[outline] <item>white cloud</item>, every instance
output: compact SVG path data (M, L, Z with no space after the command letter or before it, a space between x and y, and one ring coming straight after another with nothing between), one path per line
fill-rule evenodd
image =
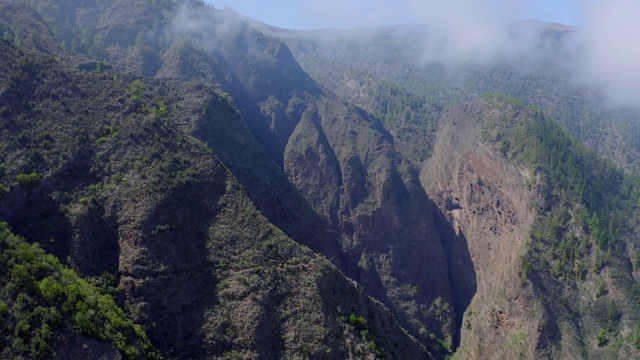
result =
M430 30L424 37L424 50L422 61L439 61L451 64L470 62L485 64L498 59L516 59L530 61L549 49L540 40L540 28L522 26L516 34L508 25L510 20L520 19L526 10L540 5L533 0L413 0L385 1L343 0L310 0L313 10L321 17L336 17L336 22L343 22L350 17L361 23L365 18L369 26L402 21L429 24ZM579 9L583 23L577 30L572 42L566 42L567 51L574 50L573 58L556 60L575 61L570 67L577 70L577 78L583 82L600 87L616 102L626 105L640 105L640 0L578 0L571 3Z
M371 26L404 23L417 23L430 25L430 32L424 35L425 50L423 60L453 63L470 61L487 62L499 55L511 54L515 44L508 44L512 39L507 33L506 28L507 20L519 18L522 0L395 0L308 0L306 9L324 23L360 26L364 25Z
M474 1L470 0L430 1L411 0L411 7L416 15L421 17L421 21L430 25L432 29L428 36L428 53L440 60L448 61L464 61L473 60L483 62L493 58L506 41L506 33L503 19L499 19L497 15L491 9L491 1L485 0Z
M582 79L593 82L603 87L612 100L625 105L640 105L640 1L634 0L610 0L606 1L587 1L584 5L584 24L577 39L584 50L584 56L582 60Z
M403 23L416 23L429 24L429 30L423 37L421 61L438 61L453 65L470 62L486 64L499 59L520 61L526 66L536 61L542 54L551 52L569 68L574 69L576 78L582 82L602 87L613 100L622 104L640 105L640 67L640 0L558 0L557 7L555 3L541 3L537 0L303 0L297 11L305 12L299 16L308 18L310 23L338 27L372 26ZM582 14L572 17L583 19L572 41L566 43L566 53L559 55L550 50L549 43L540 42L540 27L530 26L510 27L510 21L522 18L524 14L535 8L538 12L546 6L551 9L574 7ZM335 31L330 36L337 36Z

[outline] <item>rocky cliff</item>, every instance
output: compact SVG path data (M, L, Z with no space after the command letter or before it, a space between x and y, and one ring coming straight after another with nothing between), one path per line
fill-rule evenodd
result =
M477 286L477 291L461 322L462 339L460 357L478 359L490 357L506 359L523 357L533 359L537 347L538 325L542 317L540 306L530 287L525 286L518 273L521 266L521 257L525 254L529 231L533 223L535 216L529 205L533 195L524 185L525 174L490 146L482 142L482 120L479 104L452 108L442 121L434 147L434 154L422 168L421 179L427 190L460 237L466 240L475 271Z

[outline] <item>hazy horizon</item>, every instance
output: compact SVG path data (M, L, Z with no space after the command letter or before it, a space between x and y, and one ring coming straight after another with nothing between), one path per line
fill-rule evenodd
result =
M540 1L528 0L513 1L501 0L455 0L451 1L433 0L376 0L372 1L362 0L308 0L304 1L284 0L275 0L271 2L261 2L254 0L206 0L218 8L228 7L240 13L270 25L287 29L307 30L329 28L343 28L432 23L428 19L454 15L466 10L479 11L483 17L489 17L496 21L533 20L556 23L572 26L578 26L582 24L584 1L572 0L544 0ZM440 12L444 9L445 13Z
M509 36L505 25L515 20L533 20L578 26L566 49L577 62L572 65L576 72L575 80L600 87L617 103L640 106L640 100L635 94L640 93L640 50L636 45L636 34L640 32L640 24L636 21L640 16L640 0L611 0L606 2L595 0L518 0L397 0L309 0L305 1L277 0L267 3L254 0L206 0L218 8L229 7L240 13L272 26L289 29L309 29L359 27L410 24L429 24L432 30L424 46L438 51L425 52L424 59L449 63L468 62L489 63L500 57L522 58L524 54L536 54L538 45L536 33L524 29L517 37Z

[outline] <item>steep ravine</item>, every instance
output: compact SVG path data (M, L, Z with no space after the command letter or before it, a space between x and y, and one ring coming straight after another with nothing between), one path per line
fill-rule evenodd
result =
M200 118L190 129L197 137L208 142L247 190L249 196L268 219L297 241L328 257L353 279L359 281L370 294L387 305L396 315L400 323L423 342L440 348L436 337L446 349L452 346L455 330L455 315L447 255L443 248L429 200L419 183L418 172L394 147L390 136L379 120L323 89L302 70L283 41L265 36L229 13L181 9L178 16L187 16L204 24L193 36L217 32L220 22L230 25L220 43L203 42L184 47L176 38L171 45L194 60L213 86L218 86L231 94L240 116L227 114L229 123L223 127L209 122L206 116ZM158 76L191 78L187 63L164 56ZM247 130L255 137L234 141L238 134ZM229 80L218 83L218 71L227 72ZM242 146L247 153L237 153ZM246 129L239 125L244 120ZM282 177L282 169L288 178Z
M342 248L356 268L348 274L363 285L373 296L387 304L396 314L400 322L424 343L432 343L431 334L439 339L444 347L450 347L453 341L455 316L446 255L437 230L429 200L419 183L418 174L414 167L397 153L383 132L378 131L374 120L361 117L353 108L325 98L317 100L316 105L308 108L292 135L285 151L285 170L291 180L334 234L342 240Z
M517 272L520 266L520 256L524 254L529 230L534 220L534 215L528 206L531 195L524 185L524 174L489 146L481 141L482 130L478 105L456 106L444 115L436 140L432 158L424 166L421 173L421 180L428 193L454 229L458 237L466 239L477 279L477 291L461 322L461 342L459 352L461 359L473 359L496 358L506 359L534 357L538 334L538 325L544 313L535 298L530 287L524 285Z
M423 345L407 334L384 305L370 298L365 290L347 278L326 259L285 235L256 209L247 192L221 160L224 150L240 152L248 149L207 146L205 132L234 122L236 140L250 136L226 100L208 87L167 80L140 79L112 69L86 71L69 61L67 52L57 48L50 53L0 40L0 83L2 107L2 158L0 218L9 222L16 233L38 244L86 277L109 273L122 288L119 297L129 317L145 328L151 342L165 358L191 359L204 358L368 358L425 359L432 358ZM4 21L24 15L44 27L44 23L29 7L0 4L0 9L15 14ZM23 22L0 24L4 28L16 29L29 25ZM207 116L195 116L202 113L202 103L191 104L192 100L207 100ZM261 154L251 151L246 158L261 162ZM202 142L185 129L204 136Z

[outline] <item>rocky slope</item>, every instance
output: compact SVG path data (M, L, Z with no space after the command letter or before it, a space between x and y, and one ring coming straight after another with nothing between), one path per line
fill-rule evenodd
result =
M41 245L85 276L112 274L122 288L120 304L137 324L141 324L162 356L169 358L254 357L299 357L346 358L351 357L430 358L428 351L400 327L389 311L341 273L323 257L287 237L255 208L246 191L220 159L233 159L228 163L239 169L242 157L253 161L242 166L275 172L262 180L280 177L252 136L236 112L219 93L205 85L172 80L139 79L65 51L49 41L52 52L42 52L30 43L14 44L2 40L3 167L2 182L4 191L0 212L18 234ZM26 7L2 4L2 14L13 14L20 22L3 22L1 26L14 34L43 24L38 15ZM225 128L231 136L210 146L204 141L224 138L214 130Z
M525 174L488 145L481 141L480 105L453 107L443 120L434 147L434 154L424 166L421 176L423 184L438 206L443 211L459 236L466 240L475 271L478 290L466 311L462 328L460 358L478 359L492 357L504 359L524 357L533 359L537 347L538 325L542 316L539 303L532 289L524 286L518 274L522 255L526 253L526 241L535 217L529 205L533 194L524 185Z

